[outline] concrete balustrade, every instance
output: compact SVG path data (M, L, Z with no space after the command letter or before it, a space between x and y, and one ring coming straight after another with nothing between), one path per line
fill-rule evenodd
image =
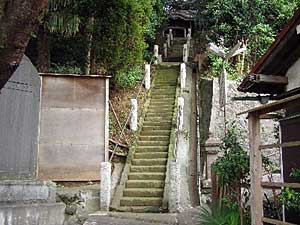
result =
M131 99L131 112L130 125L130 129L133 131L137 131L138 129L138 112L137 99Z
M184 44L183 47L183 62L186 63L188 62L188 48L187 44Z
M176 158L172 160L170 160L169 167L169 194L168 198L169 200L168 204L169 212L172 213L176 213L180 211L180 172L179 163Z
M155 59L154 64L158 64L159 50L159 46L158 45L154 45L154 55Z
M100 193L100 207L101 211L109 211L110 204L111 198L111 163L109 162L102 162L100 166L100 180L101 178L100 188L101 192Z
M178 97L178 109L179 107L178 112L178 129L179 133L181 131L183 131L183 115L184 111L183 113L184 109L184 98L182 97Z
M164 49L163 47L164 53L164 57L167 58L168 56L168 44L166 43L164 43Z
M181 89L184 89L186 85L186 65L185 63L181 63L180 68L180 81Z
M165 35L167 36L167 47L170 48L171 44L170 35L169 34Z
M151 68L150 64L145 64L145 87L148 91L150 89L151 85Z
M173 41L174 38L172 29L169 29L170 40Z

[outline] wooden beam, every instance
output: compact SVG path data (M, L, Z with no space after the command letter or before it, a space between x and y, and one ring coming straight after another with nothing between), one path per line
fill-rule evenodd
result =
M300 141L296 141L294 142L287 142L279 144L274 144L264 145L260 145L259 148L260 150L269 149L275 148L279 148L282 147L280 148L292 147L296 147L300 146Z
M268 113L277 111L288 107L300 103L300 94L280 100L261 106L236 114L239 116L240 115L251 113L255 113L260 116Z
M261 225L263 216L263 188L261 187L262 169L262 158L261 153L259 149L260 141L260 122L257 114L251 113L248 117L249 128L250 150L250 167L251 189L251 225Z
M262 222L269 223L267 224L280 225L296 225L296 224L285 222L277 220L264 217L263 216Z
M254 78L252 81L252 82L260 84L265 84L282 85L287 85L288 83L288 77L282 76L271 75L255 74L251 74L250 76Z
M295 188L300 188L300 183L291 183L275 182L261 182L261 186L264 188L269 189L280 189L284 187Z
M268 113L270 114L261 115L260 118L262 120L270 120L279 119L283 117L281 116L276 113Z

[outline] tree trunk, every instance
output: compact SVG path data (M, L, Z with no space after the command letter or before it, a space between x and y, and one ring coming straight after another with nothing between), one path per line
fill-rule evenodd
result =
M42 73L45 72L49 72L50 64L50 57L49 34L46 29L42 26L40 26L38 34L38 50L37 63L37 67L38 71Z
M94 18L95 17L90 17L87 26L87 39L88 41L87 45L86 62L85 75L87 75L91 74L91 62L92 64L91 57L92 52L93 36Z
M21 61L32 33L35 32L39 24L39 20L41 15L42 15L48 4L48 0L2 0L0 10L0 91L17 68Z

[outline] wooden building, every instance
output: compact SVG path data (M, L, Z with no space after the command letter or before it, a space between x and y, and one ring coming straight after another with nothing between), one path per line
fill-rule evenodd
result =
M194 26L194 22L196 14L196 11L194 10L179 10L175 11L172 11L168 16L168 22L166 27L164 31L164 35L168 33L171 28L175 37L186 37L188 29L191 28L191 30Z
M295 177L291 176L292 169L300 169L300 11L298 10L293 17L280 33L274 42L263 56L259 60L248 75L243 80L238 89L243 92L250 92L258 94L262 100L273 100L273 102L244 112L248 114L250 139L250 157L251 191L252 195L251 200L251 216L252 224L300 224L300 212L293 209L285 209L283 212L284 222L280 222L271 218L265 218L263 211L263 193L264 189L281 189L285 187L296 188L300 188L300 177ZM267 149L275 149L272 151L280 151L281 155L281 173L282 179L280 183L268 182L269 183L262 182L262 152ZM261 130L260 123L260 119L274 119L275 113L280 110L284 112L284 117L279 119L280 125L280 143L271 143L267 145L261 145L260 140L260 134Z

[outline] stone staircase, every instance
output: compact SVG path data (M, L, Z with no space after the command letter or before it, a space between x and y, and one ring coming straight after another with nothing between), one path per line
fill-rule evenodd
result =
M123 188L123 193L120 199L118 211L135 212L161 212L163 199L168 157L168 153L174 108L177 84L177 80L179 75L179 68L177 64L172 66L159 66L157 70L157 74L155 79L154 86L152 87L150 103L146 113L142 128L137 141L131 161L131 165L128 174L127 179Z

